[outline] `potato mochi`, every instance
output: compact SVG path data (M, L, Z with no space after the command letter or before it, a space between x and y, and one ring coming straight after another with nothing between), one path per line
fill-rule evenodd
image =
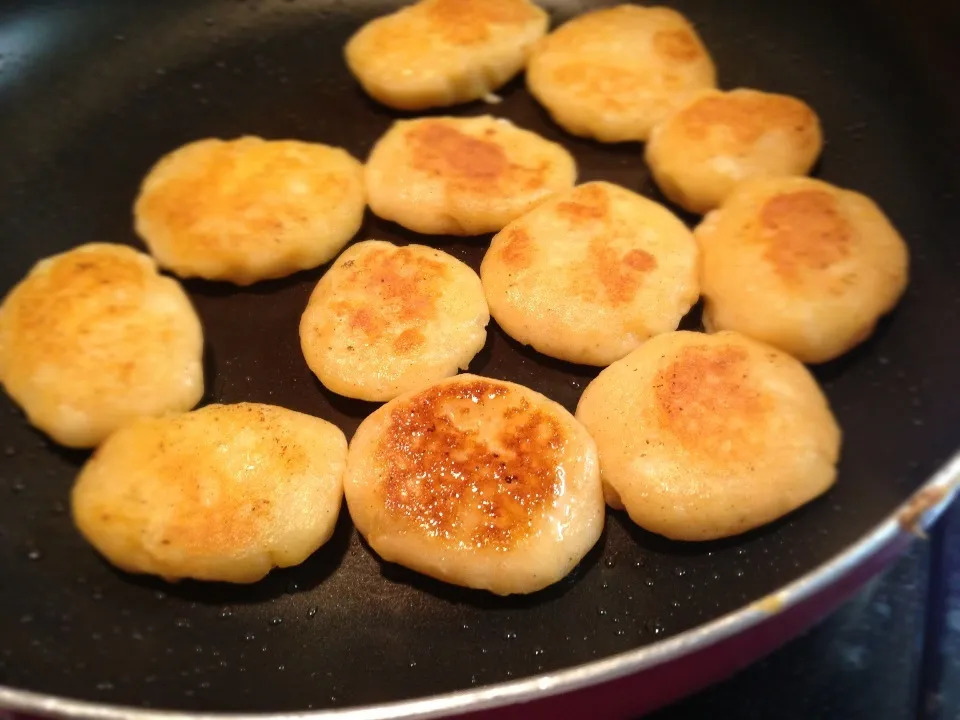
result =
M771 347L729 331L712 335L682 331L658 336L600 373L584 392L575 414L597 442L605 494L611 507L625 510L640 527L675 540L698 541L732 536L773 521L825 492L834 483L841 439L840 430L816 381L799 361Z
M94 447L122 425L138 417L185 411L195 406L203 394L203 337L200 322L186 294L176 281L160 275L152 258L123 245L91 243L39 261L22 281L10 291L0 306L0 381L8 394L24 411L30 423L62 445L79 448Z
M549 356L576 363L604 366L620 359L654 335L674 330L699 297L697 244L688 228L666 208L620 186L592 181L543 204L510 224L494 238L481 266L481 277L492 315L509 336Z
M136 421L111 436L85 464L71 493L74 523L86 539L112 564L127 572L157 575L172 582L184 578L252 584L275 568L299 565L332 536L341 504L347 445L343 432L324 420L270 405L243 403L234 405L212 405L183 415Z
M696 31L683 15L669 8L622 5L585 13L564 24L537 44L528 62L527 85L531 93L548 111L556 122L572 134L607 142L644 141L656 125L698 91L716 86L714 65Z
M366 166L366 180L371 210L379 216L419 233L449 235L473 235L498 231L515 218L557 193L571 188L576 181L576 165L571 155L561 146L502 119L482 116L465 118L441 117L397 121L373 148Z
M134 210L136 230L160 265L183 277L197 277L246 285L262 280L276 278L321 265L334 257L359 230L366 207L362 165L342 149L314 143L263 140L254 136L233 140L205 139L188 144L163 157L145 177Z
M477 100L503 85L523 68L533 44L546 33L549 21L547 13L528 0L421 0L395 12L368 22L346 44L345 55L348 66L368 94L385 105L404 110L420 110Z
M703 214L719 206L740 182L751 178L805 175L810 171L820 153L823 142L821 127L816 113L804 101L788 96L745 89L726 92L714 90L704 91L655 127L645 150L646 161L656 182L668 199L691 212Z
M479 278L471 268L448 254L422 245L396 246L386 242L372 240L358 243L343 253L317 284L300 322L301 347L308 365L324 386L341 395L371 401L386 401L414 388L448 377L467 367L486 342L489 313Z
M532 593L566 577L599 539L604 523L604 505L594 441L566 409L536 392L516 384L472 375L460 375L395 399L370 415L360 426L351 443L345 481L346 500L355 526L381 558L446 582L501 594Z
M704 299L704 325L708 330L735 330L779 348L808 363L822 363L838 357L870 337L880 317L892 310L905 290L908 279L908 251L904 240L876 204L864 195L809 178L763 178L741 184L720 208L709 214L694 232L702 250L701 283Z

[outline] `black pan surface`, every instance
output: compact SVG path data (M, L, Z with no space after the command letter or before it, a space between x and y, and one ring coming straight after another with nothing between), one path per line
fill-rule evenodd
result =
M679 0L673 4L695 21L718 64L723 87L747 86L798 94L820 111L828 142L817 176L873 195L900 228L911 246L914 280L901 306L864 347L817 371L846 433L839 485L827 495L770 527L733 540L699 545L672 543L641 531L613 512L601 542L567 581L531 597L500 599L435 583L377 560L358 538L345 512L332 542L299 568L274 573L255 587L165 583L121 575L102 562L73 530L67 511L68 488L86 454L61 450L28 427L18 409L0 399L0 684L101 702L187 710L292 711L396 700L477 686L572 666L658 641L727 613L801 576L864 534L910 495L954 448L960 426L960 348L955 335L960 317L960 251L954 237L960 164L950 148L945 106L938 104L957 80L924 71L922 43L895 39L898 21L852 1L814 0L787 5L760 0ZM351 80L340 58L344 41L361 23L395 4L381 0L86 0L82 2L0 1L0 290L13 285L38 258L95 239L137 244L129 212L140 178L158 156L195 137L251 134L335 143L362 158L396 115L366 99ZM204 282L186 283L206 326L208 401L275 403L334 420L349 434L374 406L330 396L314 381L299 353L297 320L322 269L244 289ZM500 114L565 144L577 156L583 180L608 179L661 200L642 163L640 145L603 146L567 136L551 123L516 80L505 89L502 105L468 104L454 114ZM512 342L492 324L489 343L470 371L527 384L572 408L595 371L546 359ZM406 242L424 240L369 216L359 237ZM477 268L488 239L433 241ZM545 3L559 21L597 3L556 1Z

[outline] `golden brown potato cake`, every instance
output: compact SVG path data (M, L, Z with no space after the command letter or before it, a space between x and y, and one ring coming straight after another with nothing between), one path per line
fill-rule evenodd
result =
M232 140L205 139L185 145L162 158L145 177L134 209L137 230L160 265L184 277L199 277L245 285L315 267L332 259L359 230L365 207L362 165L342 149L318 144L293 141L267 141L253 136Z
M492 315L511 337L547 355L572 362L604 366L618 360L656 334L674 330L699 297L697 245L689 229L667 209L631 191L606 182L590 182L557 197L511 223L495 237L481 265L481 276Z
M593 138L603 142L643 141L647 139L653 127L698 91L716 86L714 65L695 30L683 15L669 8L622 5L586 13L566 23L538 43L531 54L527 69L527 84L531 93L549 112L557 123L573 134Z
M477 100L503 85L524 67L532 45L547 32L549 21L547 14L528 0L421 0L393 13L368 22L347 43L345 53L347 64L368 94L383 104L405 110L420 110Z
M655 127L645 150L646 160L659 187L671 201L692 212L703 214L720 205L739 182L753 178L804 175L810 171L820 153L823 141L820 123L816 113L803 101L789 96L746 89L727 91L705 90Z
M826 491L834 483L841 436L823 393L805 367L787 354L733 332L710 335L683 331L660 335L605 370L585 389L576 413L598 444L605 495L612 508L625 508L631 519L643 528L676 540L707 540L736 535L779 518Z
M84 466L72 491L72 513L79 531L110 562L126 572L158 575L171 582L188 577L197 580L251 583L263 578L272 568L299 565L332 536L341 504L347 445L343 432L324 420L274 406L244 403L233 405L213 405L183 415L136 421L111 436Z
M327 388L341 395L371 401L386 401L412 389L450 376L465 368L485 344L489 314L479 278L471 268L448 254L420 245L396 246L387 242L370 240L359 243L346 250L320 280L300 321L301 346L308 365Z
M541 395L519 385L471 375L460 375L391 401L369 416L360 426L350 445L345 483L346 500L355 525L382 558L450 583L487 590L500 595L535 592L565 577L598 540L604 524L604 505L594 441L565 409Z
M739 186L721 208L709 214L695 232L702 251L701 285L705 301L703 322L708 330L735 330L782 349L807 363L821 363L840 356L870 336L879 318L893 308L906 288L908 274L908 252L905 242L880 209L866 196L808 178L769 178L749 181Z
M468 118L438 117L396 122L378 142L371 153L366 167L366 180L370 206L374 213L414 231L427 234L472 235L498 231L509 222L554 194L572 187L576 179L576 167L572 156L561 146L502 119L481 116Z
M22 281L11 290L0 307L0 380L9 396L22 408L30 422L62 445L79 448L96 446L117 428L135 418L189 410L200 400L204 388L202 367L203 339L200 322L186 294L175 280L159 275L152 258L125 246L93 242L39 261Z

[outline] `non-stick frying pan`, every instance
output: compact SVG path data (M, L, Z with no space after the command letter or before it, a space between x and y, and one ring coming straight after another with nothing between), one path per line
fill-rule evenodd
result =
M770 527L731 540L702 544L672 543L637 529L621 513L611 513L603 539L568 580L537 595L504 599L446 586L376 560L343 515L333 540L299 568L276 572L255 586L179 584L127 576L110 568L77 536L67 513L68 489L86 454L62 450L34 431L5 399L0 418L0 706L29 711L118 718L117 706L201 712L291 712L401 703L349 715L358 718L425 715L538 700L513 714L586 710L597 716L639 712L742 665L823 613L904 545L906 536L935 515L957 484L958 462L945 466L960 434L960 250L955 239L960 176L957 11L929 3L732 0L679 0L674 4L695 22L716 60L724 87L746 86L797 94L820 111L828 141L817 175L875 197L912 247L912 284L901 305L862 348L816 371L846 432L839 482L828 494ZM8 0L0 2L0 286L6 290L39 258L94 239L138 244L131 229L131 206L140 178L159 155L198 137L250 134L327 142L363 157L396 115L365 98L340 59L344 40L363 22L392 8L387 0ZM321 268L245 289L204 282L186 282L206 328L208 401L274 403L334 420L349 434L374 406L333 397L314 380L299 352L296 325ZM577 158L583 180L608 179L661 200L643 164L640 145L603 146L564 135L515 80L503 91L503 104L456 107L455 114L496 113L568 146ZM527 384L572 408L595 370L552 361L516 344L492 324L489 342L470 371ZM489 238L430 241L477 267ZM358 237L423 242L421 238L370 216ZM557 0L545 3L559 22L595 3Z

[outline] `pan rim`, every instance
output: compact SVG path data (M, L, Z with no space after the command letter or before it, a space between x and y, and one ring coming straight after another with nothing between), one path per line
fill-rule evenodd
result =
M0 711L33 713L45 717L83 718L89 720L173 720L187 718L199 720L238 720L244 718L268 718L272 720L407 720L421 720L491 709L509 704L528 702L616 680L706 648L754 626L771 615L780 613L815 595L839 580L862 562L903 536L918 535L933 524L960 491L960 453L959 449L907 500L870 531L846 549L776 592L703 625L649 645L574 667L474 689L461 690L427 697L344 709L274 713L195 713L187 711L157 710L72 699L0 685Z

